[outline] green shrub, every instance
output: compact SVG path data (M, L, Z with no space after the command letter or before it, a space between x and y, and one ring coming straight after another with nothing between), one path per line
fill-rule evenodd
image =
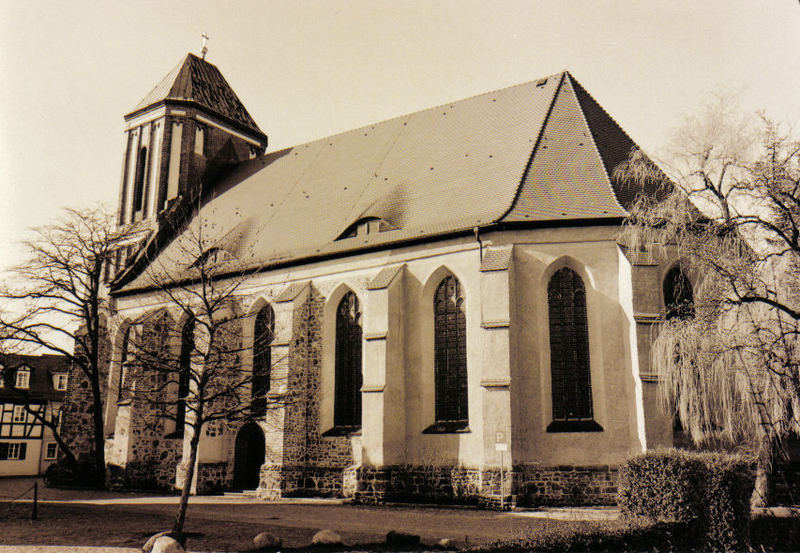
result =
M540 529L500 541L471 548L475 552L501 552L505 553L522 552L552 553L569 552L603 552L614 551L637 552L666 551L689 551L693 548L686 539L687 533L684 524L673 522L659 522L640 519L623 521L560 523L544 530Z
M743 457L720 453L698 453L679 450L666 450L645 453L628 460L620 469L619 503L622 514L629 518L645 518L651 520L684 523L696 546L718 551L728 551L746 548L748 539L749 499L754 483L749 463Z

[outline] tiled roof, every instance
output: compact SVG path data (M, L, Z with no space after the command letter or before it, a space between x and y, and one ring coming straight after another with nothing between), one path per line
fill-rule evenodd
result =
M131 113L135 113L154 104L167 100L184 101L193 102L204 108L263 136L261 131L233 90L216 66L194 55L189 53L167 76L148 93Z
M566 71L550 77L425 110L263 156L240 165L216 186L216 194L184 232L161 252L157 265L170 268L176 280L192 276L185 270L194 260L181 258L180 251L192 250L187 241L201 221L213 221L217 234L213 238L204 230L206 244L229 251L244 267L261 268L326 255L340 255L502 223L538 223L546 221L615 220L625 216L631 197L608 177L634 143ZM354 222L377 217L394 229L338 239ZM149 279L143 275L124 286L126 290L149 287Z
M70 365L68 358L57 355L29 355L1 354L0 359L0 364L3 368L4 387L0 389L0 399L11 400L19 400L24 397L31 400L59 400L63 399L65 392L54 389L52 376L57 373L69 373ZM12 386L16 374L16 370L22 366L26 366L31 369L29 389L16 391Z

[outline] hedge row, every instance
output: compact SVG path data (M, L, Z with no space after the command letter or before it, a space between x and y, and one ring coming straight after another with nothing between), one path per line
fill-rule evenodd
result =
M744 457L722 453L699 453L672 449L649 452L630 459L620 467L619 503L622 514L629 518L643 518L656 521L675 522L685 524L691 541L700 547L717 552L747 549L750 512L749 500L754 486L753 472L749 462Z

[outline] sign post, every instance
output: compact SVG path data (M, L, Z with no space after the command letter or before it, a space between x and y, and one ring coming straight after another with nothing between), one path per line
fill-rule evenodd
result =
M499 430L496 434L495 448L500 454L500 497L501 511L505 511L504 504L504 453L507 449L508 445L505 438L505 433Z

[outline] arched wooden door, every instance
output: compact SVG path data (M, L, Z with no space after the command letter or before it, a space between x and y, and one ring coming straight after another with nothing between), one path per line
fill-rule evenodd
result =
M234 473L233 485L235 489L244 490L256 489L259 485L260 479L260 469L265 459L265 440L263 431L257 424L252 422L244 425L237 435L235 446Z

